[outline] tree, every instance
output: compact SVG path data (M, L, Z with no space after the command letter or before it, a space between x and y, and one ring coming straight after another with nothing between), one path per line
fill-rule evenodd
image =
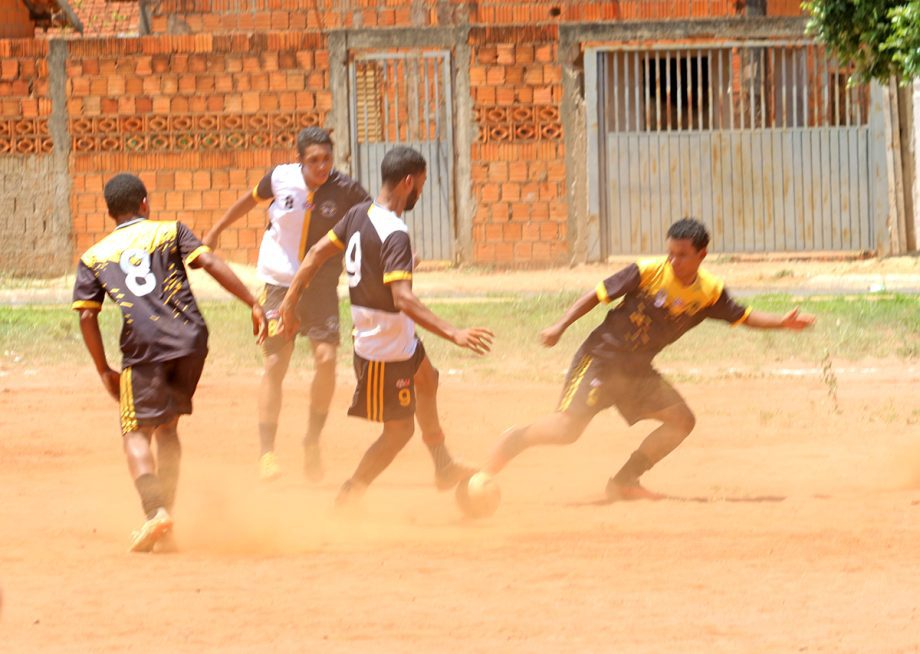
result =
M841 63L855 65L854 81L864 82L873 79L885 82L893 75L905 83L920 76L920 0L806 0L802 6L809 15L808 32L827 45Z

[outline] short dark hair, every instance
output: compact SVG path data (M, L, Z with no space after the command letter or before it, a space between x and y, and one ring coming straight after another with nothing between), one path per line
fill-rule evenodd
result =
M139 212L141 203L146 199L148 192L142 181L134 174L122 173L113 177L105 184L104 195L108 211L111 216L116 218L128 214Z
M411 148L403 146L397 146L388 151L381 162L381 178L384 185L391 186L397 184L407 176L414 175L426 171L427 165L422 154Z
M667 233L668 238L679 240L690 240L694 248L698 251L707 247L710 240L710 236L707 229L704 224L693 218L685 217L672 224Z
M296 143L298 154L302 159L307 149L311 145L325 145L333 149L333 143L329 132L322 128L314 126L302 129L299 133L297 137Z

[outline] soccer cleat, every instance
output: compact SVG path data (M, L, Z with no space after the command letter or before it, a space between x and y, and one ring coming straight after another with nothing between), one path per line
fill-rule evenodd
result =
M273 481L281 476L281 470L274 452L267 452L260 457L259 473L261 481Z
M470 477L478 471L476 469L467 465L452 460L436 469L435 474L435 482L436 488L440 491L447 491L452 489L458 485L461 481Z
M131 545L128 552L150 552L159 540L169 533L173 526L172 518L164 508L159 508L154 516L145 522L139 530L132 532Z
M651 500L654 501L666 499L665 495L651 491L645 488L637 481L630 484L622 484L610 478L606 487L606 496L609 502L622 501Z
M304 473L308 480L315 483L321 482L324 477L324 470L319 445L316 443L304 444Z

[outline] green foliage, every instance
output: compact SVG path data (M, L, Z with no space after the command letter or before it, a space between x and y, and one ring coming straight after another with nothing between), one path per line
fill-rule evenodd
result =
M828 46L841 62L855 66L854 80L862 82L874 79L886 82L892 74L906 82L920 75L920 0L806 0L802 6L809 15L808 31Z

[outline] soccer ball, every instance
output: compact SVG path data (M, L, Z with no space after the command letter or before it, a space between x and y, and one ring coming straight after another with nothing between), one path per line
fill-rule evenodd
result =
M501 497L501 492L499 486L489 474L480 471L460 483L456 490L455 496L459 507L466 516L472 518L482 518L490 516L497 510Z

